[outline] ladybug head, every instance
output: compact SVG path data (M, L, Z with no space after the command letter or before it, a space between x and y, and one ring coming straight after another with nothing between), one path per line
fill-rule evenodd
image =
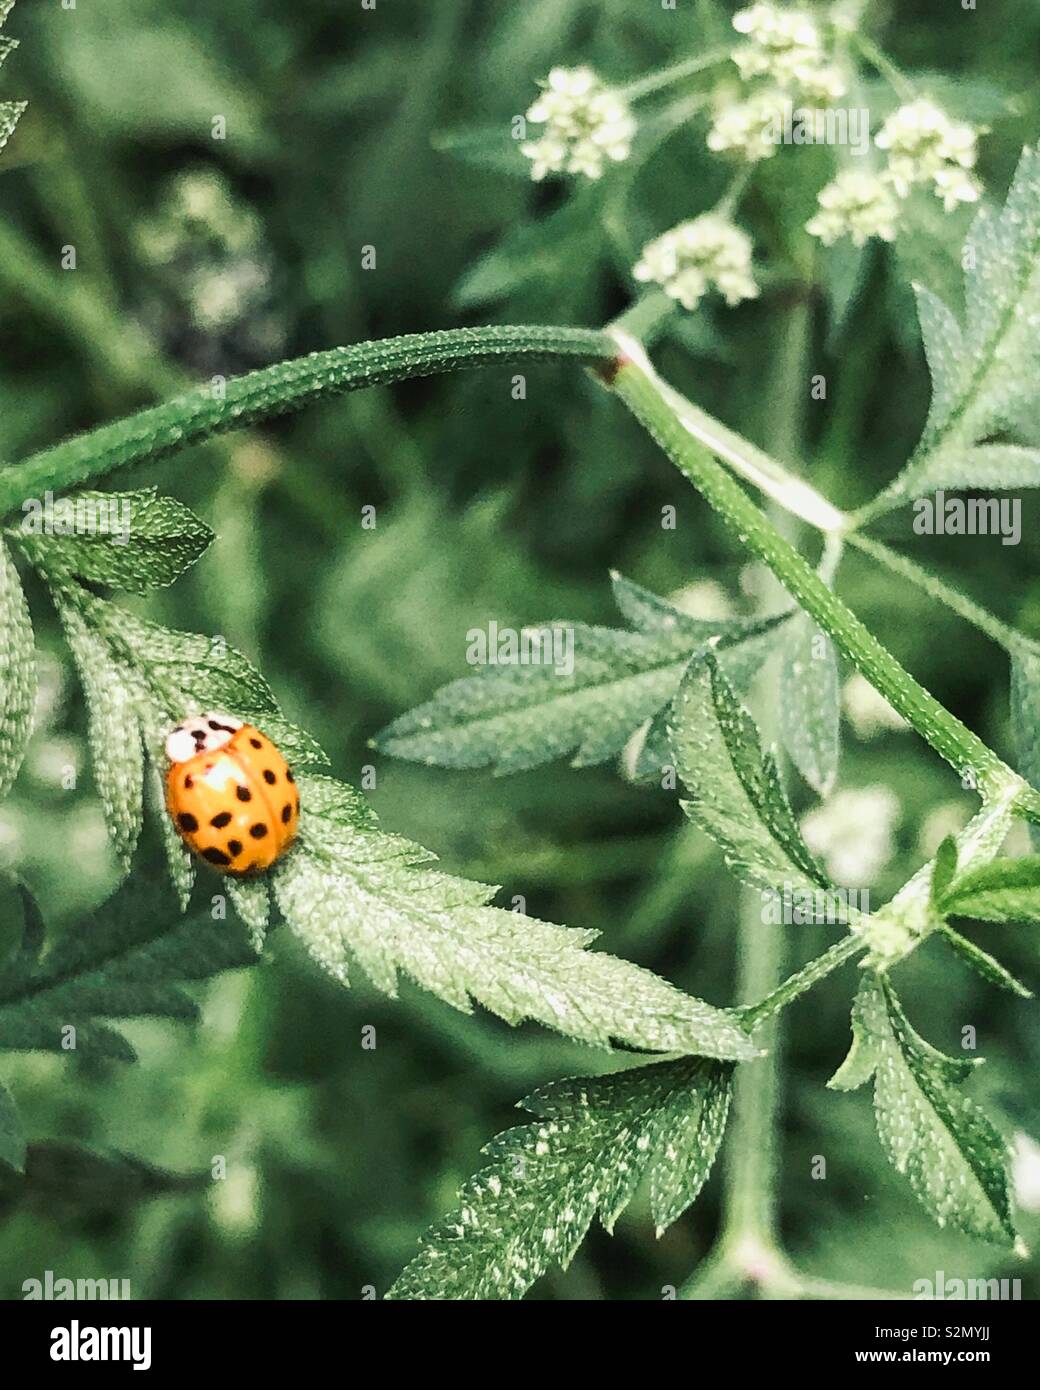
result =
M165 743L166 756L173 763L184 762L202 752L215 750L225 745L243 725L242 721L232 716L217 712L208 712L201 715L188 718L176 725L167 736Z

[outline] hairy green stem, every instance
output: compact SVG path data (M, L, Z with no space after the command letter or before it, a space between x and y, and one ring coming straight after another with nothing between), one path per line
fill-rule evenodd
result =
M333 349L283 363L187 393L175 399L59 444L0 472L0 519L18 508L26 498L64 491L124 466L160 458L214 435L297 410L312 401L365 387L471 367L561 359L600 364L614 356L617 348L605 334L589 329L516 326L488 326L411 335Z
M842 965L867 949L867 942L854 932L850 933L813 959L753 1005L742 1010L742 1023L749 1031L787 1006L791 1002Z
M699 54L636 80L620 89L620 93L630 104L648 95L727 61L730 56L729 48L722 48Z
M842 653L941 756L988 799L1013 789L1022 813L1040 818L1040 796L909 674L822 579L798 551L787 542L730 475L691 434L639 345L621 333L615 333L622 353L608 380L611 388L744 544L771 569L790 594L815 620Z
M945 581L877 539L864 535L856 529L858 518L838 510L823 494L784 467L781 463L664 383L660 387L688 432L735 472L792 515L822 533L826 546L843 541L867 554L951 610L1008 651L1028 650L1040 655L1040 644L1020 633ZM663 296L650 295L612 323L608 331L620 331L640 340L645 348L656 335L674 304Z
M1040 644L1018 632L958 590L905 556L881 542L852 530L845 536L849 545L863 552L894 573L907 580L974 626L993 641L1009 651L1028 650L1040 656Z

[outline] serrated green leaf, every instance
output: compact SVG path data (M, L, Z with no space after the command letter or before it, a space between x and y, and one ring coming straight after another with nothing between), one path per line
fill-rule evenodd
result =
M941 911L940 905L948 887L956 871L959 852L955 837L950 835L943 840L935 856L930 885L930 897L933 907Z
M905 496L914 498L942 489L952 490L961 489L996 491L1040 486L1040 450L1019 445L986 443L957 450L945 450L936 456L926 473L910 484Z
M941 922L936 930L957 954L970 965L980 976L996 986L1022 998L1033 998L1033 992L1013 975L989 953L960 934L947 923Z
M241 710L278 716L278 707L269 685L248 659L221 638L173 630L88 595L82 595L79 606L91 628L106 639L129 666L146 669L149 686L164 700L168 713L175 719L212 708L237 714Z
M491 1161L464 1185L459 1195L459 1208L425 1234L419 1252L388 1292L389 1299L519 1299L554 1262L566 1268L597 1213L609 1232L642 1181L648 1182L652 1217L660 1233L693 1202L708 1176L724 1132L729 1107L731 1067L688 1057L597 1078L580 1078L547 1086L521 1102L539 1121L502 1133L483 1150Z
M499 774L528 770L571 752L574 767L598 764L619 753L633 732L667 705L678 687L680 676L692 652L709 640L717 640L720 648L737 645L775 627L783 618L746 622L709 622L692 619L649 592L616 575L613 588L623 615L640 628L636 631L558 623L544 625L543 652L566 654L573 642L573 671L549 662L486 666L477 674L447 684L425 703L403 715L374 737L374 747L390 755L452 768L492 767Z
M21 116L25 110L28 103L24 101L5 101L0 103L0 150L3 150L15 129Z
M213 539L213 532L183 504L171 498L157 495L155 488L125 493L82 492L54 500L49 517L30 509L11 533L30 560L47 572L60 571L102 585L138 593L171 584L201 557Z
M13 1098L4 1085L0 1082L0 1162L20 1174L24 1169L27 1146L25 1134Z
M270 887L266 878L236 880L228 876L225 880L229 895L236 912L249 930L251 944L258 955L262 952L270 917Z
M740 703L712 654L707 653L690 662L674 702L670 735L673 764L691 799L682 805L688 816L719 843L732 870L745 881L759 888L807 891L828 887L826 877L804 844L788 802L773 757L762 753L755 723Z
M6 795L17 776L31 730L36 691L33 628L18 575L5 546L0 540L0 798Z
M866 510L871 516L938 487L988 487L1033 486L1040 482L1040 469L1037 465L1040 420L1035 409L1035 384L1040 363L1040 337L1036 332L1040 303L1040 150L1025 148L1002 211L983 205L975 217L963 251L965 302L963 325L943 302L922 287L917 289L919 317L933 383L932 404L921 439L906 469Z
M241 929L231 922L213 920L207 912L183 918L176 915L158 887L133 879L92 915L64 934L39 961L0 972L0 1049L65 1051L68 1047L66 1028L75 1027L75 1051L133 1061L134 1051L123 1036L108 1026L110 1020L144 1016L193 1020L198 1008L182 986L256 961Z
M125 671L113 658L108 644L94 634L75 607L56 593L55 597L65 633L82 682L88 714L88 737L95 780L110 836L123 871L128 872L143 822L144 754L137 695L128 682Z
M970 870L957 878L941 899L940 908L944 914L970 917L990 922L1040 924L1040 854L1011 859L998 859Z
M1040 657L1021 646L1011 650L1010 699L1010 720L1012 736L1017 756L1015 762L1016 768L1034 788L1040 789ZM1034 849L1040 849L1040 827L1029 826L1029 830Z
M125 1217L134 1204L157 1196L204 1190L212 1180L208 1168L200 1172L184 1174L168 1172L131 1155L117 1151L97 1152L77 1143L51 1140L27 1145L24 1175L18 1179L16 1187L0 1187L0 1197L7 1212L14 1203L24 1204L64 1225L82 1219L84 1213Z
M27 105L26 101L0 101L0 151L4 148ZM5 36L0 42L0 65L18 45L18 41ZM2 28L14 4L14 0L0 0L0 28Z
M973 1236L1007 1245L1015 1240L1008 1200L1007 1146L982 1111L958 1089L978 1063L978 1059L956 1059L939 1052L913 1032L887 979L868 973L863 980L853 1010L853 1047L845 1062L828 1084L833 1088L850 1090L874 1076L874 1113L881 1146L895 1169L907 1177L916 1196L940 1226L953 1225Z
M513 1024L530 1018L575 1039L606 1047L613 1039L633 1047L737 1059L757 1054L733 1016L686 995L648 971L607 954L586 950L597 933L547 924L519 913L488 906L495 888L454 878L428 866L429 852L379 830L356 794L327 778L300 777L302 807L298 846L272 871L274 894L285 919L320 965L346 985L350 961L356 961L377 988L394 996L399 971L458 1010L470 1012L473 1000Z
M780 675L779 728L783 744L793 763L811 787L822 797L828 796L837 778L840 742L840 689L837 660L833 644L819 629L808 614L798 613L786 623L783 644L783 662Z

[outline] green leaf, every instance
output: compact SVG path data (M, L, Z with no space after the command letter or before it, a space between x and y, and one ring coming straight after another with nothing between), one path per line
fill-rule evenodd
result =
M981 1110L958 1089L980 1059L954 1059L939 1052L914 1033L885 977L866 973L853 1008L853 1048L840 1069L828 1084L835 1089L852 1090L874 1076L874 1110L880 1142L889 1160L909 1181L914 1193L940 1226L953 1225L969 1234L1005 1245L1015 1240L1008 1200L1007 1145Z
M432 132L431 143L433 149L466 164L528 179L530 175L530 162L520 153L519 143L512 138L508 124L501 122L494 125L469 127Z
M0 1163L20 1173L24 1170L27 1144L25 1135L12 1095L0 1082Z
M225 883L236 912L249 930L251 943L258 955L262 952L270 917L270 886L265 878L236 880L227 876Z
M27 105L26 101L0 101L0 151L6 145ZM5 37L0 42L0 65L18 45L18 40ZM14 4L14 0L0 0L0 28L2 28Z
M1033 998L1033 993L990 954L960 934L943 921L937 929L940 934L954 950L963 959L982 977L998 987L1023 998Z
M5 547L0 540L0 797L5 796L16 778L31 730L36 691L33 629L17 572Z
M1010 650L1011 665L1010 684L1010 719L1012 736L1017 754L1016 768L1034 788L1040 789L1040 656L1021 646L1013 646ZM1040 828L1030 825L1029 830L1034 849L1040 849Z
M833 644L819 629L808 614L798 613L786 624L783 642L783 662L780 679L779 724L781 738L791 760L810 786L822 797L828 796L837 778L840 741L840 692L837 660Z
M75 1028L75 1052L133 1061L135 1052L125 1038L109 1026L109 1020L142 1016L191 1020L197 1016L196 1005L183 986L256 961L255 956L237 923L213 920L207 911L186 918L176 915L158 886L137 879L130 880L115 896L55 942L41 960L25 959L25 952L0 972L0 1049L70 1051L68 1026Z
M741 704L710 651L690 662L674 704L670 734L674 764L680 780L690 793L690 801L682 803L685 813L721 845L730 868L743 880L759 888L774 889L785 886L802 891L828 887L827 879L804 844L788 802L773 756L762 752L755 723Z
M220 638L177 631L153 622L97 598L83 594L78 605L93 630L105 639L128 666L142 670L152 691L160 698L172 720L209 709L224 710L243 718L278 713L277 703L267 681L243 655Z
M943 840L935 856L930 885L930 898L933 907L939 910L939 906L956 872L959 852L955 837L950 835Z
M688 1057L594 1078L579 1078L546 1086L521 1102L539 1121L501 1133L483 1151L490 1161L459 1191L459 1208L425 1234L419 1252L388 1292L388 1299L519 1299L554 1262L566 1268L597 1214L609 1232L644 1180L648 1184L651 1213L659 1234L693 1202L710 1173L725 1127L729 1107L731 1067Z
M209 1170L186 1174L165 1171L127 1153L94 1151L74 1142L44 1141L27 1145L24 1176L5 1184L0 1181L0 1208L5 1216L16 1203L27 1206L36 1220L42 1215L63 1226L82 1220L84 1214L124 1218L134 1205L154 1197L202 1191L212 1182Z
M613 1039L633 1047L738 1059L758 1054L732 1016L682 993L650 972L607 954L586 950L597 933L547 924L519 913L487 906L496 889L452 877L428 866L432 856L426 850L378 830L373 814L355 790L325 777L299 777L302 806L298 846L271 872L275 896L283 916L317 962L341 983L347 984L350 961L355 961L378 989L394 997L400 971L459 1011L470 1012L473 1000L513 1024L529 1018L581 1041L606 1046Z
M139 697L127 679L125 669L113 658L110 647L89 628L76 607L56 591L54 595L67 640L82 681L88 716L88 737L95 779L110 837L124 872L128 872L143 822L144 759L141 724L138 713Z
M199 559L213 539L213 532L183 504L150 490L122 493L82 492L53 502L50 518L35 510L26 511L20 526L9 532L29 558L46 572L58 570L101 585L137 592L168 586ZM68 527L69 534L57 534L55 527Z
M926 289L917 288L919 318L933 384L932 403L922 437L905 471L865 510L872 516L939 487L989 488L1034 486L1040 483L1038 420L1035 408L1035 384L1040 361L1040 343L1035 328L1040 299L1040 151L1025 148L1002 211L983 204L973 223L963 251L965 308L962 325L948 307Z
M968 871L956 879L941 900L940 906L943 914L970 917L990 922L1040 924L1040 855L1030 855L1014 859L998 859Z
M541 651L547 659L534 664L485 665L477 674L447 684L425 703L398 718L373 739L374 746L388 755L454 768L492 767L498 775L530 769L569 753L577 768L600 763L619 753L633 732L667 705L677 689L682 672L693 651L715 639L721 648L738 644L776 626L781 617L752 622L697 621L651 593L616 574L613 590L620 610L637 631L563 623L544 624Z
M4 148L17 125L20 118L27 107L28 103L24 101L5 101L0 103L0 151Z

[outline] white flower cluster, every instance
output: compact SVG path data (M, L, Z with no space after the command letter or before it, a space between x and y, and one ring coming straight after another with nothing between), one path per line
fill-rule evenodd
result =
M849 235L856 246L862 246L868 238L877 237L885 241L894 241L900 204L883 177L863 171L849 170L840 174L818 194L819 210L806 224L806 230L829 246L842 236Z
M820 857L829 876L838 886L860 888L870 887L895 851L893 833L900 819L900 804L894 793L886 786L875 785L841 790L802 819L801 828L805 842L812 852Z
M887 176L900 197L906 197L913 184L931 181L947 212L951 212L960 203L977 201L980 193L979 183L971 172L977 160L977 133L971 125L952 120L929 100L922 98L901 107L888 118L875 139L876 146L888 152Z
M888 118L875 138L875 145L889 153L886 168L879 174L847 170L826 186L818 196L820 209L806 225L807 230L828 245L848 234L857 246L873 235L887 241L894 240L899 214L899 199L905 199L915 184L930 182L948 214L960 204L978 201L982 187L972 172L977 156L977 132L969 124L953 121L931 102L923 98L901 107Z
M842 691L842 703L847 717L857 736L862 739L870 739L885 731L906 731L910 727L906 721L861 673L855 672L846 682Z
M779 91L767 90L755 93L746 100L723 106L717 113L707 137L707 147L716 153L736 151L747 163L774 156L779 146L772 133L776 124L782 118L785 96Z
M749 42L733 51L732 57L744 79L767 76L784 91L795 91L808 98L823 102L835 100L844 94L845 86L840 74L829 64L817 25L807 13L764 3L757 3L735 15L732 22L738 33L747 36Z
M731 222L715 213L706 213L694 219L680 224L645 245L632 274L638 281L656 283L688 310L693 310L712 286L719 291L729 306L757 296L759 291L752 274L752 244L750 238Z
M606 161L621 161L627 158L636 126L626 101L621 95L607 88L588 66L572 68L555 67L550 71L541 94L526 112L526 121L546 127L539 138L521 145L521 152L531 160L531 176L536 182L553 173L582 174L592 179L600 178Z

